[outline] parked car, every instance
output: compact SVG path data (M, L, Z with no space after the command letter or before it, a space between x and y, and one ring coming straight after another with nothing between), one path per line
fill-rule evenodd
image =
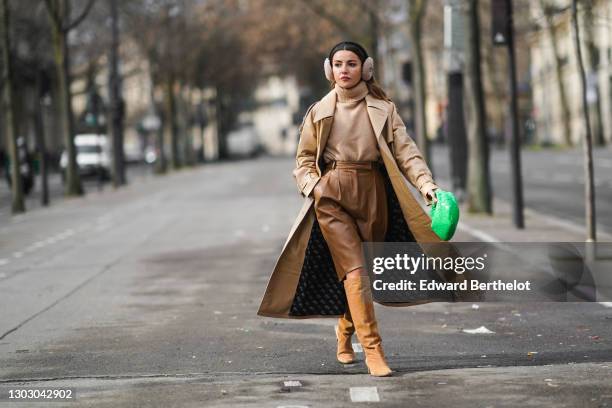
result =
M76 161L79 169L79 173L81 177L94 177L100 180L109 180L111 173L111 154L110 143L106 134L80 134L75 136ZM60 162L60 166L63 179L65 179L66 170L68 162L67 150L61 154Z
M258 134L252 121L241 121L235 130L229 132L227 139L228 152L231 157L253 157L260 153L260 143Z

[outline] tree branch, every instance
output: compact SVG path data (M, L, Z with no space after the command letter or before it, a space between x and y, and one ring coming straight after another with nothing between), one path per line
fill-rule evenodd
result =
M361 7L365 9L368 13L373 14L380 23L380 19L381 20L378 14L379 10L376 8L372 7L371 3L367 0L359 0Z
M52 0L45 0L45 4L53 22L56 27L60 27L61 29L61 20L57 10L54 6Z
M71 30L80 24L88 14L92 7L95 2L95 0L89 0L87 4L81 13L75 20L64 27L64 31L67 32Z
M354 38L359 38L359 34L348 27L343 21L343 20L332 14L327 11L324 7L317 3L310 0L301 0L309 9L321 17L327 20L333 24L338 29L342 32Z

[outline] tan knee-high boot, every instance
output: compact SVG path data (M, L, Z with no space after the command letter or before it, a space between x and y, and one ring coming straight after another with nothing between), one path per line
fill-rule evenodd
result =
M349 364L355 362L355 354L352 345L351 339L352 335L355 331L350 312L347 306L347 310L343 316L339 318L336 328L337 346L337 360L344 364Z
M363 348L366 363L369 373L374 376L387 376L391 375L392 371L387 365L382 346L382 340L379 334L375 314L370 284L370 280L368 276L361 276L358 278L348 278L344 280L344 286L354 326L359 340Z

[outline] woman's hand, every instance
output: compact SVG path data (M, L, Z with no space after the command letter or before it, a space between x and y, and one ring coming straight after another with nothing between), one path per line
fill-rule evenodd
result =
M427 205L431 205L437 202L438 201L435 192L438 188L438 187L434 185L430 185L425 187L423 192Z

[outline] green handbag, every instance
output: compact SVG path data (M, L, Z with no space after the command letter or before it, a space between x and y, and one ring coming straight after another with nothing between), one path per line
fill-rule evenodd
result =
M459 218L459 208L455 196L450 192L439 189L435 191L436 197L438 201L432 205L430 214L432 219L432 229L442 240L447 241L451 239L456 229Z

